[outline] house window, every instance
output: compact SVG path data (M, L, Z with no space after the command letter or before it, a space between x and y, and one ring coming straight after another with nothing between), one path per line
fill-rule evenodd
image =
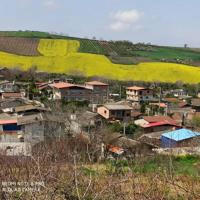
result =
M107 112L108 111L104 110L104 114L107 114Z
M21 137L19 138L20 142L24 142L24 137Z
M111 111L111 115L115 115L115 111Z

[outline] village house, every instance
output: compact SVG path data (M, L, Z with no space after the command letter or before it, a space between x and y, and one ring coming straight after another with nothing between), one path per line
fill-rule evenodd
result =
M181 97L188 96L187 92L185 90L181 89L174 89L176 90L171 90L170 93L175 97Z
M84 133L90 133L97 129L101 126L102 122L102 120L100 116L96 113L88 111L85 111L87 112L71 114L70 118L68 122L68 128L69 132L77 134Z
M130 120L131 118L131 113L133 108L127 105L111 104L106 104L102 106L97 108L97 113L103 117L104 118L108 120L118 120L123 121Z
M50 111L50 109L42 107L42 106L38 104L32 105L34 104L25 104L27 105L22 105L14 107L2 109L3 112L6 113L14 113L16 115L28 115L40 113L48 111Z
M199 98L195 98L191 100L191 105L194 110L196 110L196 112L200 112L200 99Z
M53 99L55 100L59 100L74 101L90 101L91 99L92 93L92 89L87 88L83 86L71 84L72 83L61 82L56 83L50 84L50 86L53 90Z
M52 84L52 82L37 82L36 85L37 90L38 88L39 94L40 96L38 97L44 97L48 99L48 100L52 100L53 98L53 88L49 86L51 85L49 84Z
M33 114L21 116L11 115L2 113L0 116L0 147L1 151L6 153L6 155L15 156L23 155L24 156L31 156L31 150L33 146L45 140L45 138L59 137L63 134L64 126L64 119L58 118L52 114L42 113Z
M55 80L52 82L36 83L36 86L40 92L40 94L42 94L49 99L57 100L61 100L62 99L68 101L87 101L93 104L102 104L106 102L108 98L109 86L110 85L97 81L86 82L84 85L73 84L68 82L62 82L59 80Z
M161 113L165 115L167 115L168 109L168 105L164 103L149 103L148 107L147 105L146 108L146 112L149 116L151 112L152 115L157 115Z
M168 109L168 113L175 121L181 125L186 125L188 121L189 120L191 119L191 115L192 115L196 112L195 109L193 109L191 105L186 102L181 102L179 103L178 103L174 105L169 107Z
M32 136L30 137L28 142L30 142L32 146L40 142L44 141L46 137L53 137L51 136L57 137L61 136L63 129L65 121L65 119L61 119L61 118L51 113L39 113L37 114L27 115L19 117L17 120L19 126L21 126L21 130L24 134L25 136L30 135ZM25 141L27 141L26 138Z
M103 140L104 146L108 156L110 157L110 154L112 157L119 156L123 156L131 159L139 155L141 156L143 154L149 153L151 150L151 148L147 145L138 141L131 139L119 133L109 133L111 134L107 134L103 135Z
M6 155L30 155L30 150L29 145L24 145L24 139L23 135L21 131L21 126L18 125L16 117L11 117L4 115L3 117L1 113L0 120L0 145L1 153L3 153ZM9 118L4 118L7 117Z
M162 134L161 141L163 149L164 148L169 148L186 147L192 147L199 146L200 140L200 133L191 131L192 130L184 129L181 129L177 130L169 132Z
M161 137L164 132L165 131L160 131L162 132L156 132L145 134L144 134L137 139L139 142L144 143L147 145L149 145L152 149L155 148L160 148L161 146Z
M151 89L140 87L134 86L132 87L127 87L126 90L126 99L130 101L137 102L148 102L153 100L153 90Z
M136 120L134 123L137 125L141 127L143 133L148 133L164 131L169 130L175 130L181 128L180 125L178 125L176 121L171 118L167 116L144 116L143 119Z
M25 102L27 101L26 99L22 98L18 98L16 99L6 99L0 100L0 107L1 109L5 109L14 107L19 106L26 104Z
M19 88L15 83L14 81L10 81L4 80L5 81L1 81L0 84L0 92L15 92L19 90Z
M109 85L98 81L92 81L90 82L86 82L85 84L86 88L92 89L92 97L91 102L94 103L104 103L108 100L109 90Z

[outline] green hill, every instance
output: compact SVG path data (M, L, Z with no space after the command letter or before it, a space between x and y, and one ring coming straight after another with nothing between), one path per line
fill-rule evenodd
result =
M127 41L102 41L85 39L54 35L48 33L27 31L25 32L18 31L20 32L0 32L0 67L8 67L12 68L17 67L26 70L33 66L37 66L38 70L59 73L64 73L76 75L93 76L99 76L111 79L122 80L156 81L165 82L172 82L181 81L189 83L200 83L200 68L191 65L198 65L200 62L200 54L197 49L189 49L170 47L162 47L140 44L133 44Z

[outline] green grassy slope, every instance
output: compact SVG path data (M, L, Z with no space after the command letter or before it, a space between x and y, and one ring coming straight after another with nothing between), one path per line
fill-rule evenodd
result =
M137 64L141 62L170 62L190 65L199 66L200 64L200 53L195 49L185 48L165 47L143 44L134 44L130 42L126 41L101 41L72 37L57 35L44 32L32 31L0 31L0 36L19 37L37 38L56 39L65 39L76 40L80 42L80 46L79 51L81 53L90 53L104 55L108 57L113 63L126 64Z

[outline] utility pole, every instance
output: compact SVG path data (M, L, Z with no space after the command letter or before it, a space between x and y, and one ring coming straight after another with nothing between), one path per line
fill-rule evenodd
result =
M161 101L161 87L159 87L159 114L160 116L160 111L161 105L160 107Z
M109 87L108 85L107 91L107 95L106 99L107 97L106 101L108 102L109 98L109 92L110 94L109 90L110 92ZM103 103L105 103L104 101Z
M28 92L27 97L29 101L30 97L29 99L30 87L30 83L28 83L28 89L27 94Z
M120 101L122 97L122 87L120 83Z

